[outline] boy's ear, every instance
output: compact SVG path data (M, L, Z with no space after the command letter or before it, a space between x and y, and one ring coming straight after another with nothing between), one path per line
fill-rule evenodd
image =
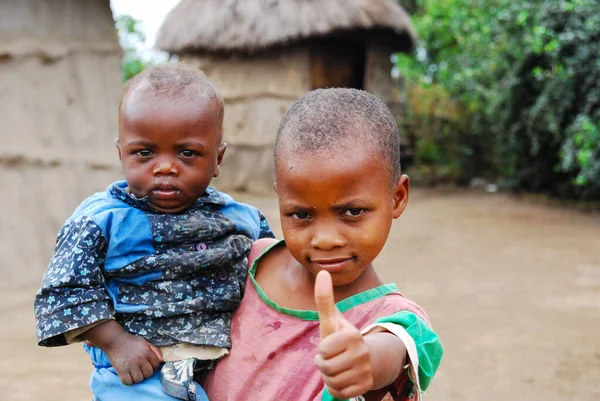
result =
M215 170L213 177L218 177L218 176L220 172L220 166L223 160L224 155L227 148L227 143L221 143L218 148L218 151Z
M121 151L121 147L119 138L116 138L114 141L114 143L118 151L119 160L121 161L122 160Z
M278 194L277 182L275 181L274 180L273 186L275 193Z
M393 217L394 219L398 218L402 214L406 207L408 202L410 185L410 181L408 176L403 174L397 180L393 189Z

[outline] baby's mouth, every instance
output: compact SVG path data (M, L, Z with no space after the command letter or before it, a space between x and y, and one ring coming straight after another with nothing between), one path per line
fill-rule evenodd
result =
M155 198L165 200L169 200L174 198L181 192L178 188L172 185L166 184L157 185L152 191Z

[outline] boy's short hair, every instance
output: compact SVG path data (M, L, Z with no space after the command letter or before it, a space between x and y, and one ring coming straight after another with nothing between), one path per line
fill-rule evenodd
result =
M221 128L223 123L224 109L223 100L215 87L208 79L204 73L196 67L183 63L177 63L173 64L166 64L151 66L136 75L125 83L121 100L121 105L130 92L137 91L160 98L167 97L182 97L191 101L209 99L216 102L219 110L219 117Z
M394 182L400 175L400 139L396 122L389 109L380 99L366 91L348 88L316 89L303 95L292 105L283 118L279 126L274 147L275 166L277 166L277 155L283 146L288 150L294 152L319 152L341 147L361 147L370 146L380 152L381 159Z

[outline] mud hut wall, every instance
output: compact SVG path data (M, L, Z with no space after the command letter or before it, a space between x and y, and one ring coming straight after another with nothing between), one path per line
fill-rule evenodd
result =
M253 55L211 56L182 56L179 60L198 66L215 83L224 99L225 105L224 140L229 144L219 178L214 181L214 185L223 190L242 190L254 193L271 193L273 189L272 158L272 149L277 128L283 116L291 104L300 96L310 90L310 80L309 51L303 47L295 47Z
M365 74L365 89L377 96L386 103L392 113L397 120L401 120L405 112L405 98L401 84L401 79L395 80L391 75L392 64L389 58L394 51L387 46L376 43L371 43L367 48L367 52ZM406 136L401 135L401 143L405 146L410 146L410 141Z
M393 52L391 48L375 43L370 43L367 47L365 74L365 90L377 96L389 106L392 110L402 104L402 95L398 87L391 76L392 65L390 58Z
M0 154L0 186L9 190L3 198L0 250L2 285L20 286L39 285L42 274L50 258L58 230L80 201L96 191L104 190L111 181L121 176L113 140L117 135L117 110L120 91L120 67L121 53L108 0L55 0L51 2L21 0L0 3L0 118L2 122Z

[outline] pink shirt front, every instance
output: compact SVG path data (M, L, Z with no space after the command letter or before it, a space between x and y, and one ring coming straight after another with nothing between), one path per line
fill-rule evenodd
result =
M323 387L320 373L313 362L320 339L317 311L302 311L280 307L268 299L254 279L255 262L250 272L244 297L240 306L233 315L232 324L232 348L229 355L218 363L216 369L208 374L203 386L211 401L249 401L282 400L305 401L320 400ZM338 303L337 307L350 322L360 329L369 326L378 318L391 315L404 310L411 311L428 322L427 317L420 307L403 297L397 290L395 284L388 284L357 294ZM399 389L402 383L396 382L395 387ZM406 382L406 374L400 381Z

